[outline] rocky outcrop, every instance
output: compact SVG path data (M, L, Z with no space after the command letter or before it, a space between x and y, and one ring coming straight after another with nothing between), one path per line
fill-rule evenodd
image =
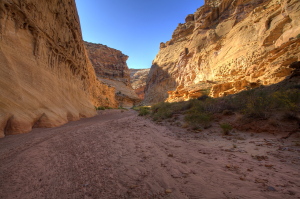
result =
M146 84L146 82L150 69L129 69L130 73L131 81L132 88L133 88L135 92L142 101L144 99L144 95Z
M99 80L110 86L115 88L116 98L118 102L120 107L124 107L129 108L135 105L141 101L135 93L131 86L129 70L126 62L129 56L123 54L121 51L111 48L107 47L106 45L90 43L91 42L84 42L87 49L89 57L94 67L97 76Z
M296 0L239 0L235 1L229 0L206 0L205 5L201 7L193 14L187 16L185 24L179 24L174 32L170 41L160 44L160 51L153 62L147 82L145 99L145 103L152 104L161 101L171 101L186 100L197 97L209 90L212 97L217 97L235 93L247 88L276 83L282 80L293 70L287 66L300 59L300 2Z
M121 51L111 48L105 45L100 44L96 44L89 42L85 42L85 45L88 51L88 54L91 61L94 67L97 77L109 79L118 81L122 82L127 86L131 85L130 84L130 76L128 67L126 62L128 58L128 56L123 54Z
M0 64L0 136L29 132L34 127L52 127L60 125L73 120L77 120L82 117L89 117L96 114L94 106L106 106L117 107L114 95L114 89L98 81L93 68L88 58L82 38L79 20L74 0L68 0L64 1L58 0L49 1L43 0L0 0Z

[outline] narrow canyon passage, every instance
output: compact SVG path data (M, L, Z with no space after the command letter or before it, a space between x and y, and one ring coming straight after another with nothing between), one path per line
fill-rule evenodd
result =
M184 129L159 125L145 118L137 116L136 112L132 110L107 110L98 112L98 116L69 123L60 127L48 129L34 129L31 133L11 136L0 140L0 198L70 198L74 199L87 198L115 199L124 198L172 198L176 199L225 198L300 198L299 148L291 147L288 141L278 141L278 137L260 134L252 136L248 133L241 133L237 135L233 146L233 139L225 139L216 127L198 134L185 132Z

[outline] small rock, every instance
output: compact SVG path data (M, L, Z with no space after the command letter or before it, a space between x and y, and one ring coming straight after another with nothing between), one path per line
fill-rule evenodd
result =
M265 164L265 167L270 168L271 168L275 165L269 165Z
M259 161L268 160L269 159L268 156L264 156L254 155L256 156L252 156L252 158L257 159Z
M167 189L166 188L165 193L172 193L172 190L171 189Z
M131 184L130 189L133 189L139 186L136 185L132 185Z
M267 189L267 191L277 191L274 187L270 186L268 186Z
M244 177L240 177L240 180L245 181L245 178Z
M168 157L174 157L173 154L168 154Z
M292 191L289 190L288 193L290 195L295 195L296 193Z

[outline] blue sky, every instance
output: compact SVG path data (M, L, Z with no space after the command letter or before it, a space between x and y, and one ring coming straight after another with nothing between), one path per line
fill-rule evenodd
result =
M103 44L116 49L120 50L125 54L129 56L127 63L129 68L150 68L153 60L158 52L160 42L165 42L170 40L173 32L179 23L184 23L185 17L189 14L194 13L199 7L203 5L204 0L131 0L76 0L77 7L79 14L84 41Z

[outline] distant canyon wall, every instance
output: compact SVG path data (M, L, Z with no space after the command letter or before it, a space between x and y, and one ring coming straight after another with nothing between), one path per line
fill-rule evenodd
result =
M129 56L123 54L120 50L117 50L101 44L96 44L88 42L84 42L90 59L94 67L97 76L99 80L108 85L115 88L115 92L116 98L120 107L124 107L129 108L137 104L141 101L136 94L131 86L130 73L126 62Z
M127 86L131 85L130 84L130 76L128 67L126 62L128 58L128 56L123 54L120 50L117 50L109 47L105 45L92 43L90 42L85 42L89 57L94 67L97 76L101 78L105 78L114 80L122 82Z
M131 81L132 88L133 88L135 92L142 101L144 99L146 84L147 79L150 69L129 69L130 73Z
M52 127L61 125L69 121L76 120L82 117L90 117L96 114L94 106L106 106L117 107L114 94L114 89L103 84L97 80L93 67L88 58L82 38L79 18L74 0L54 0L50 1L44 0L0 0L0 7L0 109L0 137L7 135L29 132L34 127Z
M201 96L205 91L214 97L218 97L238 92L247 88L276 83L282 80L291 73L290 64L300 59L300 0L294 0L206 0L205 5L201 7L193 14L187 16L184 24L179 24L174 32L170 41L160 44L160 50L153 62L147 82L145 100L145 104L151 104L166 100L171 102L191 99Z

